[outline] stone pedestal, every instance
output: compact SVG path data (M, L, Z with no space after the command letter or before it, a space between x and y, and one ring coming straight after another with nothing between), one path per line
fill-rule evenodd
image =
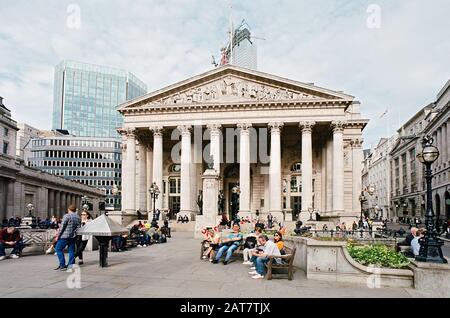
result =
M213 227L217 225L218 201L219 190L219 186L218 175L214 169L208 168L204 173L202 178L203 180L203 215L196 216L196 222L194 236L197 238L202 236L201 229L207 227Z
M285 210L284 215L284 222L291 222L293 221L292 210Z
M421 262L412 259L410 267L414 270L414 286L418 291L422 291L429 292L431 297L450 297L450 264L444 264ZM449 261L448 257L446 261Z
M300 212L299 217L300 221L302 221L305 225L305 221L306 222L311 219L311 214L308 212ZM316 220L315 215L315 213L312 213L312 220L314 221Z
M33 216L27 216L22 218L20 226L23 227L29 227L31 228L33 223L36 224L36 218Z
M123 211L108 211L107 216L113 220L115 222L124 226L125 226L138 219L137 214L136 212L132 213L127 213Z

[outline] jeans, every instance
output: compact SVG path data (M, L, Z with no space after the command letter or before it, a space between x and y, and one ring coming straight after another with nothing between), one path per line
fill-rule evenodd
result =
M256 266L256 272L259 274L264 276L266 271L265 265L269 260L269 258L265 257L257 257L256 259L256 263L255 268Z
M83 252L87 246L88 240L83 240L79 239L77 240L76 249L76 253L75 257L78 257L81 262L83 259Z
M11 246L11 245L4 244L0 243L0 256L4 256L6 255L5 250L7 248L13 248L11 252L11 254L19 255L21 251L24 247L24 245L23 241L20 240L15 244Z
M245 248L243 251L243 258L245 262L249 261L249 260L252 256L252 254L251 254L254 250L255 249Z
M67 245L69 254L68 266L73 265L75 262L75 251L76 239L74 238L62 238L57 241L55 249L58 257L60 267L66 267L64 253L64 249Z
M234 244L230 246L224 246L220 247L216 257L216 260L219 261L224 253L226 253L226 256L224 260L228 262L231 257L233 253L238 247L238 246Z

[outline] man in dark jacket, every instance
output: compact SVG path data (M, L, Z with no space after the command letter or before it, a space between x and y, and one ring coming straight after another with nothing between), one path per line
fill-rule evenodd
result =
M19 230L17 230L13 224L9 224L7 228L2 229L0 232L0 260L6 259L6 255L5 250L7 248L12 248L12 251L10 255L11 258L15 259L19 258L20 253L24 246Z

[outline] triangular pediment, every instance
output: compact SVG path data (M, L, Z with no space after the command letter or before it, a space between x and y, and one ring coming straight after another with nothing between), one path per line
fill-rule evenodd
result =
M231 65L227 65L199 75L159 90L152 92L133 100L118 106L119 111L132 108L145 106L223 103L257 102L274 101L318 101L322 100L341 101L349 101L353 100L353 96L323 88L310 84L298 82L268 74L246 69Z

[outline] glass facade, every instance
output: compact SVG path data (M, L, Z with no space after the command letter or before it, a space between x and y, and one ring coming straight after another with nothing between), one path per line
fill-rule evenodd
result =
M123 118L116 110L116 106L126 101L144 95L147 91L147 86L133 74L124 70L72 61L63 61L55 67L54 84L54 100L52 129L61 129L68 130L70 134L82 137L119 137L116 129L122 126Z
M108 208L121 207L120 196L113 196L112 189L114 184L121 188L121 159L122 153L120 140L113 138L83 138L69 136L71 137L55 137L37 138L31 140L31 156L28 160L28 165L58 176L59 176L101 189L106 193L105 203Z

